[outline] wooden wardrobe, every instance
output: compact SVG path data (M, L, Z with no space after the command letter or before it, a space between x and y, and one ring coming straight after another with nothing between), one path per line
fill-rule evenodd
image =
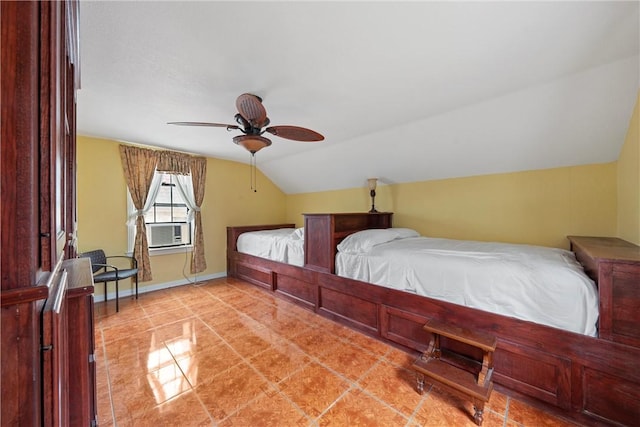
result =
M37 426L77 425L85 426L95 424L95 380L93 322L93 284L88 264L76 258L76 92L80 83L78 30L79 14L77 1L1 1L0 5L1 31L1 149L0 153L1 189L1 278L0 293L1 315L1 360L0 415L3 425Z

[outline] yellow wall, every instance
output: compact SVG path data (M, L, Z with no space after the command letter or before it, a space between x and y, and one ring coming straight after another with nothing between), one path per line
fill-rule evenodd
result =
M79 136L77 143L77 160L78 240L80 252L102 247L108 255L123 255L127 250L127 228L125 223L127 214L126 189L117 142L108 140ZM241 225L282 222L285 217L285 194L258 171L258 192L254 193L249 187L250 166L240 163L208 158L206 189L202 210L207 270L197 275L225 274L226 270L226 227L230 225ZM147 286L184 280L183 270L189 278L194 279L189 272L190 254L185 268L185 254L151 256L153 280L139 285ZM102 295L104 287L98 286L95 293Z
M618 237L634 243L640 245L640 93L637 101L623 147L618 160L617 187L618 191L617 218L618 227L617 232Z
M515 242L567 248L566 234L616 236L640 245L640 95L619 159L612 163L389 185L378 185L376 204L377 210L394 212L394 226L416 228L422 235L474 240ZM258 193L249 190L249 165L210 158L207 164L207 184L203 208L203 225L208 268L201 276L224 274L226 269L226 226L287 222L303 225L302 213L341 212L361 212L369 210L371 201L364 177L362 187L336 191L286 195L258 171ZM78 234L80 252L101 247L109 254L124 254L127 249L126 206L126 188L119 155L118 142L79 136L77 145L78 183ZM154 281L141 283L141 287L184 280L183 271L188 277L188 259L184 254L157 255L151 258Z
M377 211L394 211L394 226L413 228L428 236L475 240L515 242L568 248L567 235L616 235L616 163L604 164L462 178L378 186L376 200ZM363 188L336 191L289 195L287 199L287 220L302 224L302 213L366 211L371 207L368 191L363 181Z
M566 235L616 236L640 245L640 93L618 161L612 163L442 180L378 186L375 208L381 211L394 211L394 225L413 228L425 235L450 238L525 243L567 248ZM370 201L364 177L362 188L291 195L287 196L287 220L301 226L303 221L302 213L341 212L360 212L370 210Z

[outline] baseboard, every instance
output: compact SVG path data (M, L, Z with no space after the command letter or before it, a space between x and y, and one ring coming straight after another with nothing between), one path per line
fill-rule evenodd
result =
M139 283L138 291L139 295L145 293L190 284L199 284L206 281L214 279L226 277L227 276L226 272L220 272L201 276L200 275L168 282L145 286ZM119 294L119 298L127 297L135 295L135 285L128 280L126 280L120 283ZM109 290L113 289L113 291L107 293L107 300L111 300L115 299L115 289L114 282L109 282L107 286ZM98 294L96 297L96 302L104 301L104 294ZM96 290L100 289L104 289L103 283L96 283L95 286Z

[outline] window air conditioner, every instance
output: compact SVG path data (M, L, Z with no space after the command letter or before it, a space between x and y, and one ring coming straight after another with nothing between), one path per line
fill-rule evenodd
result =
M147 224L147 234L149 241L149 247L170 246L177 245L188 244L189 240L187 235L188 231L187 224L167 223L156 223L154 224Z

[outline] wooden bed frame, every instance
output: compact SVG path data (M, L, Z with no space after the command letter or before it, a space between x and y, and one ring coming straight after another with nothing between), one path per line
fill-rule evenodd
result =
M391 226L391 213L354 213L350 214L305 214L305 267L293 266L237 252L235 243L242 232L295 226L287 224L227 228L227 275L250 282L338 322L417 354L425 350L431 338L422 326L431 319L458 325L471 325L474 330L497 336L498 342L494 357L494 381L501 386L551 405L570 417L587 424L633 425L640 417L640 264L639 247L619 239L570 237L572 249L587 272L598 284L600 295L600 337L596 338L491 313L333 275L337 243L351 233L370 228L386 228ZM444 346L473 358L481 357L474 349L447 341Z

